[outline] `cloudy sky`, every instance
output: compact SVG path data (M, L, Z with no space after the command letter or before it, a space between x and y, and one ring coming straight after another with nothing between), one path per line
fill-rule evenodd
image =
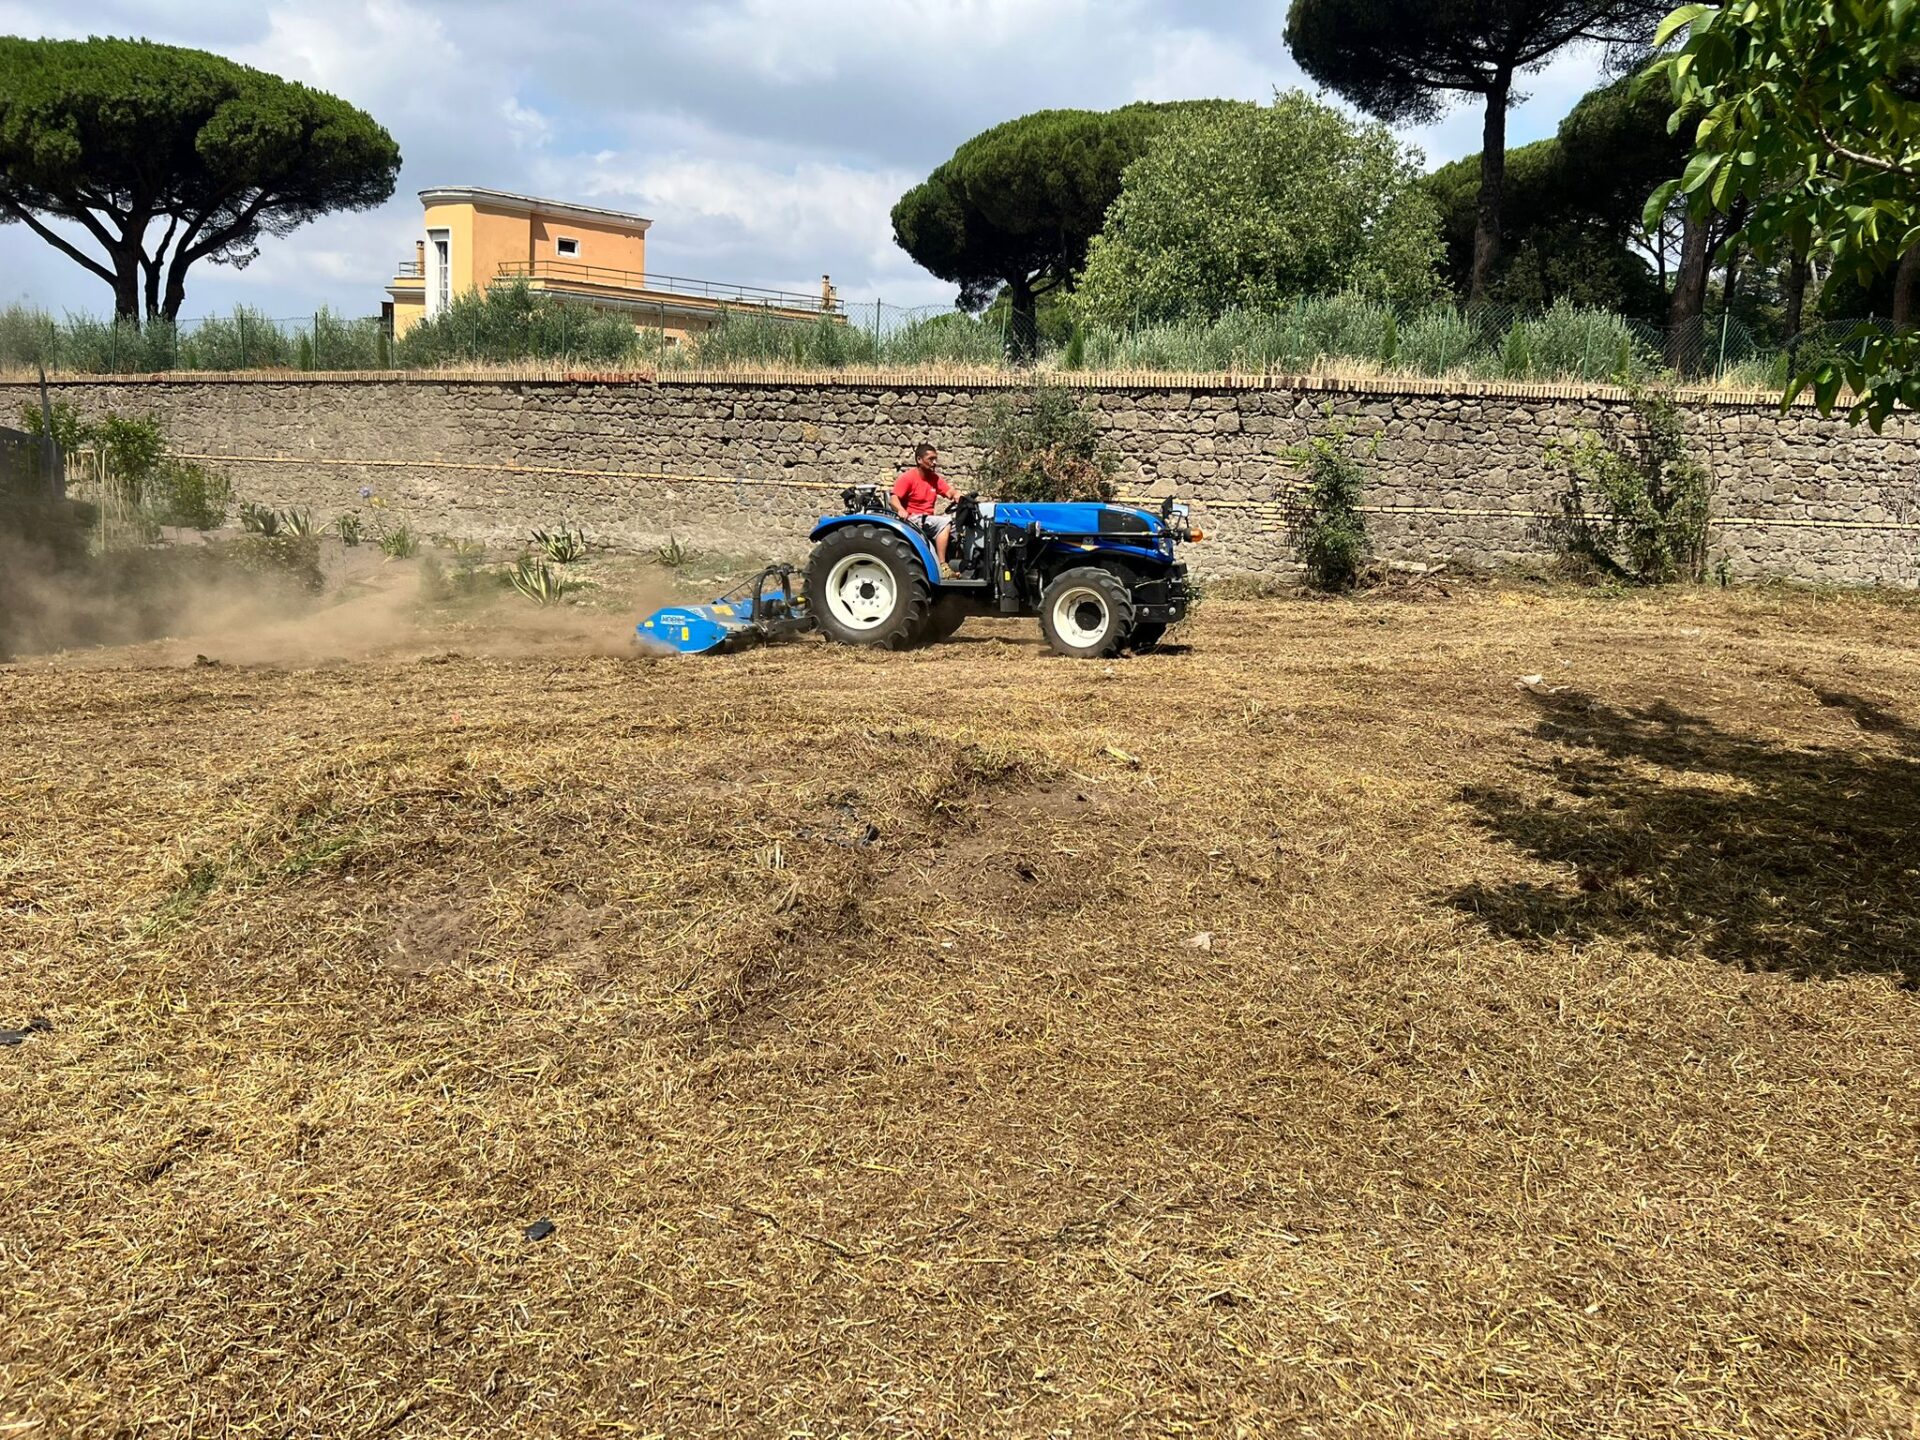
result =
M1032 109L1216 96L1257 99L1306 82L1283 45L1284 0L544 0L0 0L0 34L59 37L113 33L208 49L340 95L370 112L393 132L406 159L395 198L376 212L332 217L275 242L245 272L201 265L189 285L189 316L250 304L280 318L306 314L323 304L352 315L376 313L386 280L421 232L417 190L432 185L480 185L626 208L653 218L648 261L657 272L807 291L828 271L845 297L908 305L950 303L955 290L917 267L893 245L887 213L898 196L979 129ZM0 299L96 313L111 306L107 287L16 225L0 226ZM1541 137L1597 78L1597 56L1570 51L1530 82L1531 97L1512 117L1512 144ZM1478 149L1478 113L1467 107L1408 135L1434 164Z

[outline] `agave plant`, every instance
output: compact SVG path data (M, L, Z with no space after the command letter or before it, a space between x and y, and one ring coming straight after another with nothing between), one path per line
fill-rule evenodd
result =
M541 529L533 532L532 541L552 562L563 564L571 563L583 559L587 551L583 532L566 529L551 531Z
M307 537L317 533L310 511L304 509L290 508L280 513L281 528L288 534L299 537Z
M548 565L529 556L521 558L506 574L512 587L537 604L544 606L559 603L568 592L576 588L576 584L555 571Z
M283 527L283 516L280 512L253 502L246 502L239 508L239 517L244 530L265 537L272 537L280 534Z
M689 556L688 548L671 533L667 544L655 548L655 554L658 561L663 567L677 569L685 564Z

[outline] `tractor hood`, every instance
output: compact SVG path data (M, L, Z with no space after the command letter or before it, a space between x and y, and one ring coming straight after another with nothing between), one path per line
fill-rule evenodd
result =
M1076 537L1111 536L1116 538L1160 536L1166 530L1160 517L1148 511L1131 507L1095 502L1000 502L982 502L981 515L998 523L1022 527L1038 525L1042 533Z

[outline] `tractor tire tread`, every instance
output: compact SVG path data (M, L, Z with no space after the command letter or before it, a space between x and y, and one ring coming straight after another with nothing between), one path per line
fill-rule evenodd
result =
M1061 571L1048 585L1041 601L1040 616L1043 634L1049 645L1056 653L1073 658L1092 659L1111 658L1122 649L1133 629L1134 604L1131 587L1125 575L1103 566L1081 566ZM1083 585L1100 591L1109 610L1110 622L1099 642L1089 647L1075 647L1056 632L1053 621L1055 597L1059 592Z
M903 649L918 643L928 624L933 605L932 588L919 555L907 539L886 527L861 523L834 530L816 544L807 564L806 585L809 609L823 635L837 643L889 650ZM884 624L871 631L854 631L839 624L825 598L826 579L834 563L853 553L866 553L882 561L897 579L903 598L894 615Z

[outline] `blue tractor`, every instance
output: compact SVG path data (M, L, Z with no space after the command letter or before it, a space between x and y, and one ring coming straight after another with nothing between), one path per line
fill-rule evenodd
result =
M944 639L975 615L1038 615L1044 637L1056 653L1076 658L1101 658L1155 647L1168 627L1184 617L1191 599L1184 565L1176 557L1176 544L1203 538L1190 527L1187 508L1168 499L1157 512L1124 505L1087 502L995 502L962 495L952 506L948 567L942 568L926 535L889 512L877 487L855 487L843 492L844 513L819 520L809 536L814 548L805 569L805 597L795 595L793 567L771 566L738 590L705 606L668 607L640 624L640 638L693 654L754 640L770 640L816 628L834 642L895 650Z

